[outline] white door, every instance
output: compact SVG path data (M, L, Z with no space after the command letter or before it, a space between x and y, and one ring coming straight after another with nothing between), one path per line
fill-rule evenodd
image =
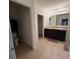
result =
M16 59L15 51L13 41L11 29L11 27L9 27L9 59Z

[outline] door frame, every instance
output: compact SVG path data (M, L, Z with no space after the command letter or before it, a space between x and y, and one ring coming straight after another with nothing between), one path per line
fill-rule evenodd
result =
M44 16L40 14L39 15L38 13L37 18L40 16L42 16L42 37L44 37ZM38 38L39 36L39 26L38 27ZM36 19L38 20L40 19ZM39 21L38 22L39 25Z

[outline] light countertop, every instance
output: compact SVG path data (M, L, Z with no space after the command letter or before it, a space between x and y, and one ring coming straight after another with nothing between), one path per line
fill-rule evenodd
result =
M45 29L48 28L46 29L51 29L62 30L67 31L68 29L68 27L61 27L55 26L57 27L45 27Z

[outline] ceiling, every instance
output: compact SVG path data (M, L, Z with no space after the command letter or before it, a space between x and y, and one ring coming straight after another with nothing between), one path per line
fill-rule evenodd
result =
M36 0L36 4L39 8L43 10L47 10L55 8L58 6L64 5L62 6L67 5L69 4L69 0Z

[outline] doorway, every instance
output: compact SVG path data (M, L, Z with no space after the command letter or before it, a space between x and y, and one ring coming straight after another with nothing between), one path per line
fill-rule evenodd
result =
M11 29L13 40L15 51L16 55L16 59L20 59L19 58L22 53L24 54L24 50L25 51L29 50L27 49L32 50L32 32L31 28L32 30L31 21L30 8L16 3L11 1L9 3L9 18L11 19L9 19L11 27Z
M43 37L43 15L39 15L38 13L38 37L41 38Z

